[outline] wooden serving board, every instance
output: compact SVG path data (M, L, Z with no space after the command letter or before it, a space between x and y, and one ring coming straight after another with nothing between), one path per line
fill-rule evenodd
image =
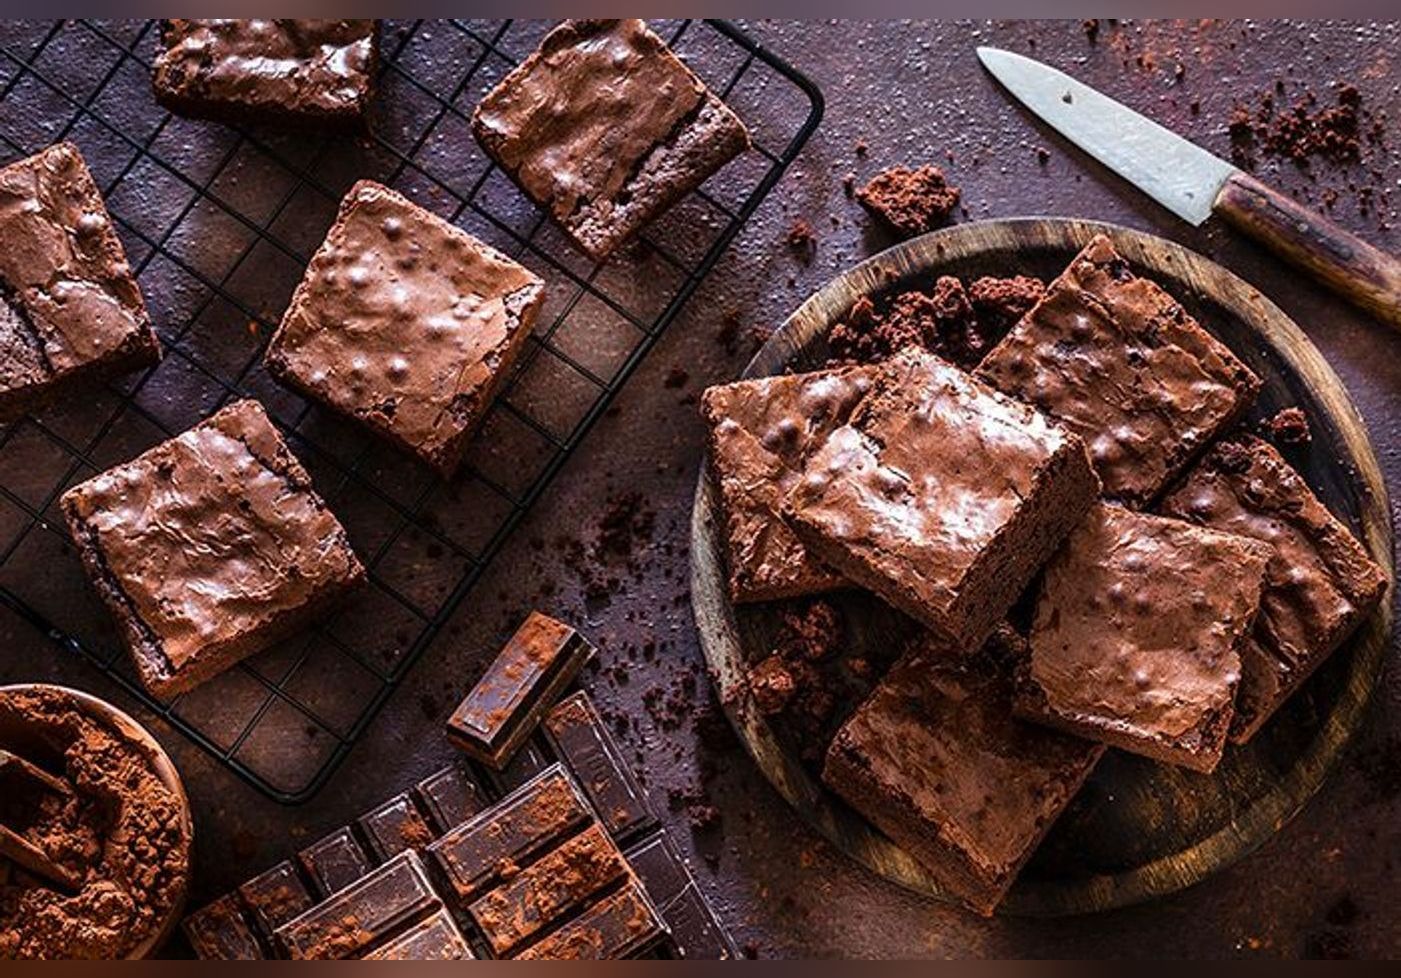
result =
M1247 746L1230 748L1216 773L1207 777L1112 750L1050 834L1003 903L1002 913L1042 915L1090 912L1160 896L1187 887L1243 856L1269 838L1311 798L1361 722L1389 643L1393 615L1390 592L1382 606ZM745 378L819 367L827 359L826 333L858 297L931 283L937 275L1032 274L1051 280L1095 233L1105 232L1137 270L1159 282L1262 377L1265 385L1248 421L1266 418L1282 407L1297 405L1307 413L1314 437L1311 445L1287 453L1325 504L1352 527L1393 581L1392 532L1386 490L1366 429L1337 376L1298 327L1257 290L1218 265L1174 243L1133 230L1086 221L1025 219L963 224L901 244L850 269L808 299L758 353L744 373ZM750 701L743 681L745 666L771 651L778 618L772 605L734 606L727 597L716 493L704 468L694 504L692 531L692 599L705 654L730 719L764 774L805 820L847 853L881 874L913 889L944 898L939 886L907 854L827 790ZM889 649L911 626L867 596L850 593L832 599L846 612L853 655Z

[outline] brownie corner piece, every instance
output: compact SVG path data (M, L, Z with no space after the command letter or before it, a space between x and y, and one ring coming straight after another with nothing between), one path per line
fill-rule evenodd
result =
M231 19L162 19L152 71L152 89L158 103L178 115L229 122L313 123L328 128L361 127L376 84L379 59L379 24L378 20Z
M266 352L266 364L273 377L333 410L359 422L448 477L456 471L473 432L525 346L544 297L544 282L523 266L394 191L373 181L360 181L346 194L336 219L310 263Z
M1104 751L1102 746L1013 718L1013 674L1022 640L1003 625L978 653L954 656L927 636L908 650L838 732L827 752L822 777L827 786L909 853L952 894L978 913L990 916L1038 844L1086 780Z
M783 499L798 479L804 460L834 428L844 423L869 388L871 368L853 367L743 380L707 388L701 399L701 411L708 432L708 460L722 516L722 537L730 598L736 602L770 601L829 591L846 585L845 579L811 555L779 515Z
M1224 750L1241 670L1240 651L1257 613L1272 547L1255 539L1100 502L1047 566L1036 604L1028 656L1018 671L1017 714L1084 737L1161 761L1208 773L1215 769Z
M1268 542L1275 549L1267 569L1260 613L1242 650L1242 672L1230 737L1236 743L1248 741L1274 713L1357 628L1385 597L1389 576L1348 529L1314 494L1300 474L1268 443L1249 434L1236 434L1213 445L1161 502L1159 512L1205 526Z
M1134 273L1106 235L1097 235L1081 250L1041 299L982 361L977 373L999 390L1027 401L1073 429L1084 439L1103 484L1105 497L1138 508L1148 506L1209 442L1235 422L1252 403L1262 381L1234 353L1190 316L1179 302L1157 284Z
M910 346L877 369L869 390L846 425L836 428L806 462L801 477L785 498L783 514L804 544L831 567L962 648L977 648L1097 497L1099 486L1081 440L1072 432L932 354Z
M649 221L751 145L744 123L639 19L618 20L567 20L550 32L532 54L481 100L473 115L472 130L485 150L535 203L550 214L587 254L602 261Z
M312 488L309 477L256 401L235 402L191 429L67 491L60 505L89 577L115 619L144 686L161 698L188 690L310 622L364 577L364 569L349 546L344 530Z
M154 364L160 358L160 347L139 288L98 187L76 145L62 142L0 168L0 319L0 423L10 421L81 385Z

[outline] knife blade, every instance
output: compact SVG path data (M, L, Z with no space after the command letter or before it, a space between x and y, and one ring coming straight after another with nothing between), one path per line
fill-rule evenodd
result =
M1184 220L1199 226L1215 214L1313 274L1340 294L1392 325L1401 328L1401 262L1181 136L1059 70L1022 55L990 47L979 47L976 54L983 65L1011 95L1064 137Z

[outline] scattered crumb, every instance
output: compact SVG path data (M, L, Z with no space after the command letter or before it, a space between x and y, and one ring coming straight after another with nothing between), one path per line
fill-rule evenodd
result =
M1305 445L1311 442L1311 433L1307 416L1298 406L1282 409L1264 424L1270 439L1281 445Z
M800 217L794 221L787 234L786 243L791 253L805 264L810 263L816 254L817 237L814 228L807 219Z
M933 230L947 223L960 198L960 189L947 183L942 168L929 164L913 169L899 165L884 170L856 192L856 199L873 215L902 237L913 237Z

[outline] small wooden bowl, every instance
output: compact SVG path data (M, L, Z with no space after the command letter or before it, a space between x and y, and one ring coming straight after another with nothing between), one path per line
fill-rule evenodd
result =
M182 841L181 856L186 867L185 880L164 917L148 938L135 947L126 957L130 960L147 958L163 945L170 936L182 915L187 897L193 840L193 824L189 802L177 769L166 752L148 731L127 714L109 703L90 694L66 687L46 684L19 684L0 687L0 694L45 691L70 698L78 710L131 742L143 754L161 782L175 797L179 813Z
M999 909L1001 913L1051 915L1102 910L1178 891L1227 866L1267 840L1312 797L1360 724L1388 646L1393 614L1391 590L1380 607L1247 746L1229 748L1221 766L1209 777L1111 750L1029 863ZM755 356L744 377L820 367L826 358L826 334L858 298L901 287L930 286L936 277L1029 274L1053 278L1095 233L1106 233L1129 263L1160 283L1264 380L1264 388L1248 421L1255 421L1293 404L1306 411L1314 437L1310 447L1288 453L1314 491L1355 533L1392 579L1392 528L1386 488L1364 425L1337 376L1299 328L1259 291L1212 261L1157 236L1096 222L1059 219L1018 219L961 225L898 245L851 268L811 296ZM744 681L746 667L772 649L779 627L771 605L734 606L727 597L717 492L703 468L692 520L692 602L705 655L730 720L766 777L806 821L849 855L897 883L942 898L949 896L919 863L826 789L753 706ZM895 646L909 624L873 601L839 593L833 599L846 612L853 655Z

